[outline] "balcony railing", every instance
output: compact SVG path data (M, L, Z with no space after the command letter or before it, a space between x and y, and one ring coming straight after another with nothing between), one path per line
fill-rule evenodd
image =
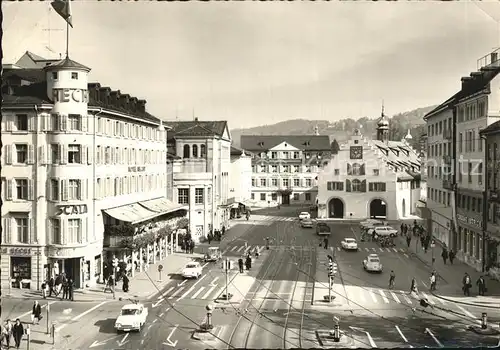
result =
M443 155L443 160L444 164L451 165L452 161L452 157L449 155L445 155L444 157Z
M451 128L448 128L444 130L443 134L443 138L447 140L452 140L453 135L452 130Z

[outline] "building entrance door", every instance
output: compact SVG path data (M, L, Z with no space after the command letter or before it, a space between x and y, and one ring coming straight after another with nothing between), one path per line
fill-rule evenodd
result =
M329 213L328 214L330 218L343 218L344 216L344 204L342 200L338 198L334 198L329 201L328 208Z
M386 203L380 199L373 199L370 203L370 217L373 218L384 218L384 220L387 216L387 210Z
M288 194L283 194L282 197L282 204L285 205L289 205L290 203L290 195Z

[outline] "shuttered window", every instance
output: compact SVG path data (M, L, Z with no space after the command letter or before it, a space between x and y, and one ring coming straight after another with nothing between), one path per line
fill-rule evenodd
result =
M30 220L28 216L27 215L25 216L14 216L15 229L16 235L16 239L18 243L26 243L26 244L30 243Z

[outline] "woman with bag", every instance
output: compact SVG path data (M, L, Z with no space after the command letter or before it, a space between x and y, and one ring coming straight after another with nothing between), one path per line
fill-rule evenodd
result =
M42 317L41 314L41 307L39 303L35 300L33 305L31 317L32 323L35 324L35 318L36 320L36 324L38 324Z

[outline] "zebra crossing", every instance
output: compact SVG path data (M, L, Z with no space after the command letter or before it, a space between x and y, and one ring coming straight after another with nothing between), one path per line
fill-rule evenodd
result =
M225 283L218 284L219 277L215 277L210 284L198 286L198 285L189 285L185 286L183 285L172 286L166 290L163 294L163 299L166 299L178 301L184 299L213 300L220 296L223 292L225 288ZM197 281L201 281L208 276L204 275Z
M395 253L404 255L407 258L409 258L408 252L404 249L403 248L391 247L360 247L359 246L358 251L372 254L389 253ZM343 251L343 250L341 246L337 246L336 248L338 252Z
M265 245L235 245L233 246L227 247L222 253L222 255L230 254L243 255L254 252L256 249L260 254L265 249Z
M248 221L245 219L236 221L235 224L240 225L238 224L249 225L264 225L268 226L271 225L276 222L293 222L298 221L298 218L294 217L275 216L269 215L251 215Z

